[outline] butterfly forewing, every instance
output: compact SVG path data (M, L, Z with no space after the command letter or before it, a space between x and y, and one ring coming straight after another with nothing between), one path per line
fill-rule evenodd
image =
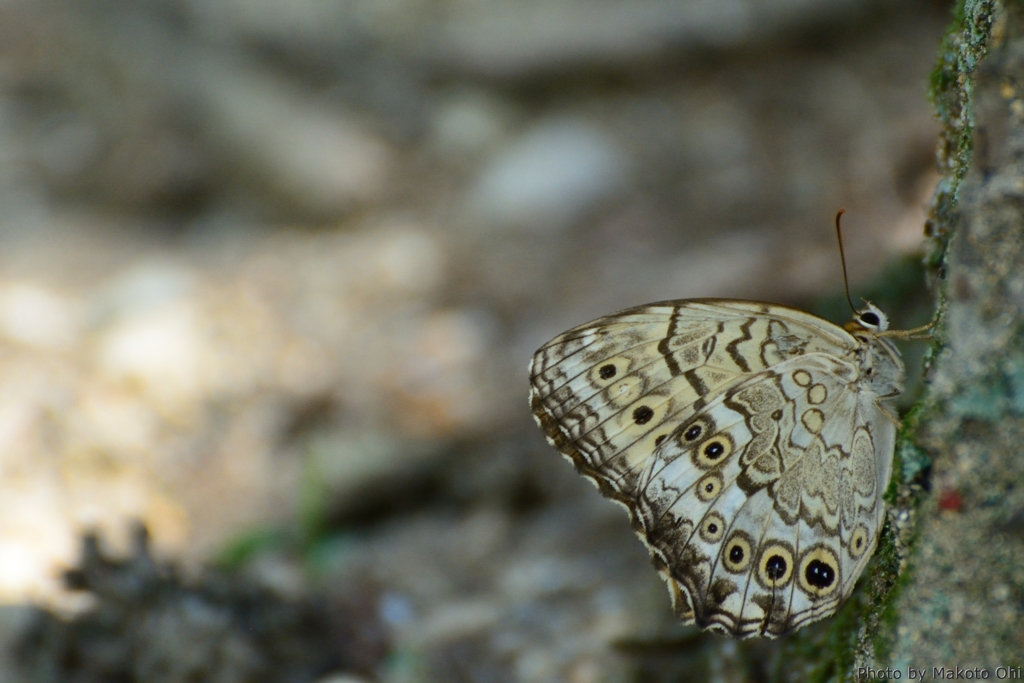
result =
M851 590L874 546L882 518L881 495L890 473L894 427L860 370L864 355L874 350L841 328L803 312L771 304L725 300L689 300L638 307L579 326L555 338L538 351L531 366L532 409L550 441L608 496L626 505L636 529L668 583L680 619L734 635L780 635L834 611ZM874 354L874 362L899 362ZM902 365L886 372L902 374Z

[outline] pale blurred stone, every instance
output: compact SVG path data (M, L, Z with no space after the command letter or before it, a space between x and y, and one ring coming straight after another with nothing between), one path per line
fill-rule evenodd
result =
M46 572L39 555L30 544L8 540L0 542L0 596L9 599L13 596L20 596Z
M144 258L115 274L92 292L83 292L90 305L90 315L93 325L109 324L111 319L123 319L150 312L154 309L180 301L194 294L193 290L197 281L197 275L192 269L170 260Z
M66 114L48 122L46 133L39 142L37 155L46 172L59 182L71 180L95 164L102 151L100 136L94 122L81 115Z
M80 330L80 322L77 309L71 300L34 284L16 283L0 290L0 331L10 339L31 346L46 349L67 349L77 341Z
M434 458L431 439L490 419L480 370L493 343L492 323L483 311L437 309L433 300L445 280L445 254L438 238L413 218L394 215L356 232L298 233L253 240L244 251L198 265L144 250L118 270L104 271L67 299L44 294L58 290L0 280L0 343L6 345L0 375L0 465L5 493L0 498L0 540L10 561L0 581L0 600L35 595L53 603L59 596L58 568L72 561L77 530L97 529L117 547L128 519L144 520L161 552L203 556L235 529L294 512L304 467L321 475L328 495L347 495L369 482ZM75 326L70 347L34 346L10 338L27 313L46 308L67 312ZM340 430L331 411L312 432L289 433L292 412L303 410L304 401L320 402L359 417L355 425ZM279 454L297 449L309 457L282 459ZM12 300L5 323L2 303Z
M570 563L562 556L528 557L513 562L501 572L499 583L503 593L515 599L535 599L552 596L570 589L578 589L594 581L595 573L583 563Z
M396 592L388 592L381 596L378 610L381 618L385 623L397 628L405 627L417 618L416 610L407 596Z
M431 122L433 144L443 156L475 156L493 149L508 134L512 116L507 105L482 90L455 93L434 109Z
M488 162L475 181L469 200L471 208L485 219L499 226L536 230L566 226L611 197L626 186L629 163L625 154L606 132L584 120L567 118L547 121L528 131Z
M369 683L368 679L354 674L346 673L338 673L336 674L330 674L324 677L317 679L316 683Z
M436 311L409 320L409 334L393 342L395 355L383 357L376 385L393 395L401 426L419 435L442 434L476 426L484 421L489 409L481 367L493 341L490 320L481 312L466 310Z
M424 617L416 629L415 639L420 646L428 646L469 636L490 628L501 618L501 607L497 602L487 599L453 601L437 605L436 609Z
M99 346L98 360L104 371L114 378L139 381L155 397L173 402L195 400L201 387L201 355L205 340L200 338L198 314L194 306L184 303L162 307L117 323L104 334Z
M340 433L329 433L311 439L307 447L307 476L312 478L329 493L331 500L347 501L367 482L392 475L404 468L415 467L419 462L435 456L436 450L428 444L397 439L390 434L369 432L361 433L344 432Z
M532 74L599 66L618 66L671 56L675 52L734 48L757 41L769 41L818 23L841 20L867 11L869 3L858 0L697 0L682 2L675 0L501 0L483 3L466 1L459 12L450 12L446 21L430 27L424 56L451 69L505 77L521 77Z
M443 254L436 238L418 226L398 224L384 230L375 248L370 260L379 274L375 278L372 274L368 279L376 285L390 288L402 293L427 294L437 290L442 280Z
M384 192L393 153L384 141L352 116L309 100L307 96L286 84L243 64L208 55L204 61L181 65L195 82L196 91L201 94L213 130L220 140L231 147L230 153L252 172L262 176L272 189L305 210L331 215L379 198Z
M160 418L142 398L134 392L99 386L86 393L69 417L67 426L73 442L81 443L112 454L145 453L155 441L160 425Z
M59 570L73 560L77 543L74 530L68 523L66 516L68 500L58 483L51 478L37 475L5 478L3 495L0 499L0 520L4 520L0 532L0 602L19 602L31 599L46 602L52 601L61 589Z
M770 250L771 240L769 235L761 231L736 231L725 235L702 248L684 251L673 259L665 275L668 286L665 293L674 292L669 298L712 296L742 296L747 293L746 298L756 298L761 287L759 282L771 266Z

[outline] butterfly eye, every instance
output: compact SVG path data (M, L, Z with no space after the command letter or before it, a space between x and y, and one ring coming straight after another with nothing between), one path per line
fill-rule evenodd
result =
M863 312L859 317L861 322L870 327L876 327L881 323L879 316L875 313L871 311Z

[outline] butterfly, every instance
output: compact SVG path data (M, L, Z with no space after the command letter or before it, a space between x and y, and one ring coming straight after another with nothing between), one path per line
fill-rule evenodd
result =
M843 327L797 309L771 303L723 299L687 299L642 305L575 327L540 347L530 363L531 409L549 442L607 497L623 505L669 589L676 615L684 622L733 637L781 636L834 613L849 596L876 547L884 519L883 495L889 483L898 421L890 404L904 389L905 368L892 338L909 338L931 325L907 331L888 330L886 314L869 302Z

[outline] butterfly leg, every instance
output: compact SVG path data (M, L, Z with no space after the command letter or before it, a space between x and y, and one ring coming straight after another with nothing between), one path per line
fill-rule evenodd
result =
M902 425L900 419L890 411L888 407L882 404L881 401L899 395L900 392L895 392L894 394L880 397L875 400L875 405L896 427L898 430Z
M938 323L939 319L939 314L937 311L935 317L928 323L919 327L908 330L887 330L876 334L877 337L890 337L903 340L923 340L932 338L932 331ZM920 334L925 332L929 334Z

